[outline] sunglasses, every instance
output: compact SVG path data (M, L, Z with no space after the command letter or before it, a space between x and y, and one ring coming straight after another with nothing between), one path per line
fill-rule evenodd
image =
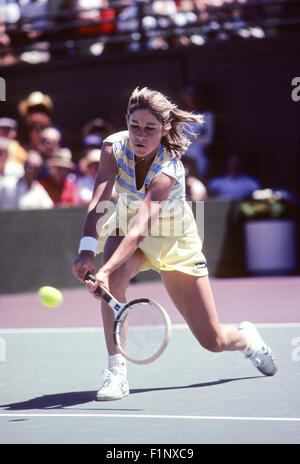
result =
M41 168L41 166L39 166L29 163L25 163L24 166L25 169L34 170L39 171Z
M37 123L33 123L33 124L29 126L29 130L31 130L39 132L48 127L49 126L42 125L44 124Z

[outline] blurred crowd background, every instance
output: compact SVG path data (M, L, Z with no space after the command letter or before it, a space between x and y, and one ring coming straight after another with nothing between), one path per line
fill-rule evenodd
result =
M201 47L211 42L253 39L257 40L298 31L300 27L299 1L241 0L81 0L0 0L0 62L3 68L17 69L19 64L35 65L46 62L54 63L61 59L70 60L86 56L99 56L103 54L133 53L149 50L172 50L185 47ZM103 139L118 128L101 113L96 117L81 124L80 135L76 137L76 154L69 137L66 147L63 127L56 124L53 99L57 95L48 95L36 88L17 103L18 121L7 114L0 114L0 209L15 209L50 208L54 206L75 206L88 203L92 195L93 185L98 166ZM223 165L224 172L214 176L214 160L210 159L209 152L215 141L215 115L207 92L199 87L196 82L185 82L175 98L179 104L189 110L204 113L205 125L192 128L197 135L183 159L186 171L187 199L200 200L210 197L228 198L240 200L249 198L266 186L248 172L239 153L234 149L226 153L226 161ZM294 200L293 192L281 190L276 198ZM270 189L264 193L255 194L270 196Z
M300 8L298 0L0 0L0 64L4 66L24 62L33 64L61 58L72 58L85 55L96 55L118 53L128 50L134 52L144 49L154 50L190 46L202 46L210 42L232 40L243 40L251 38L261 39L287 33L299 29L299 16Z
M57 123L55 101L62 102L67 95L47 94L37 86L28 93L22 92L22 83L34 77L34 69L46 63L54 70L57 63L76 63L77 72L86 57L113 56L122 75L122 56L133 57L146 53L165 52L166 63L174 50L201 48L205 49L209 43L253 41L259 45L269 38L292 37L300 31L300 2L286 0L79 0L0 0L0 61L3 70L8 72L8 87L14 77L18 93L22 98L16 101L16 93L9 95L9 103L0 114L0 209L26 209L84 205L90 201L104 138L113 132L126 128L121 117L110 120L111 113L105 101L102 108L94 107L95 117L88 120L87 107L83 108L81 118L74 123L75 117L80 111L73 111L69 102L68 107L72 114L64 123ZM251 154L252 162L247 167L247 157L232 144L225 148L217 125L218 113L214 86L201 86L201 74L190 80L183 73L178 80L180 87L173 96L178 105L190 111L203 113L204 125L190 127L196 135L183 159L185 165L187 198L195 201L210 198L245 200L250 198L297 202L297 192L283 181L281 185L268 185L268 178L261 175L258 168L259 151ZM114 107L120 97L126 98L120 82L120 89L108 84L99 86L99 97L114 93ZM92 95L97 78L92 69L86 81L91 90L85 88L87 105L92 106ZM69 101L78 94L78 80L74 77L74 89L70 84ZM126 73L130 81L134 81L135 70L129 68ZM47 81L47 69L39 68L42 72L43 87ZM66 65L64 79L69 79L72 71ZM24 66L32 67L33 72L26 75ZM266 111L267 117L272 111L270 104ZM245 106L243 113L247 113L249 107ZM161 68L156 62L158 75ZM112 200L117 201L117 193Z
M50 96L35 90L17 104L21 122L6 116L0 118L0 209L37 209L57 207L68 207L88 204L92 197L94 182L98 171L102 145L105 137L117 130L110 122L98 117L86 122L81 129L81 145L74 158L71 147L65 146L63 129L55 124L53 102ZM214 143L215 128L214 113L199 100L199 90L195 84L187 84L181 90L180 100L184 108L204 115L203 125L191 124L187 127L191 143L187 151L182 157L186 175L186 194L188 200L204 200L210 197L243 200L259 194L261 187L259 180L246 172L238 152L230 152L226 160L226 171L221 175L213 177L209 176L211 164L207 149ZM282 190L280 194L282 198L293 198L292 192ZM113 193L113 201L117 201L117 192Z

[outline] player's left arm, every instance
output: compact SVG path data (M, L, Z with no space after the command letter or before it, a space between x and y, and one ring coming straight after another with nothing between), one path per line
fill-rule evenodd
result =
M175 179L163 173L162 173L153 179L150 185L146 196L134 219L134 223L114 253L111 257L100 270L97 276L101 281L101 273L110 274L128 259L136 250L143 239L147 236L153 225L158 218L164 205L164 202L168 199L172 186L176 183Z

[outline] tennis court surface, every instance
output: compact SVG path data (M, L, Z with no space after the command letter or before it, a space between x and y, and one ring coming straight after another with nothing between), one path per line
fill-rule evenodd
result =
M174 307L160 282L132 283L128 291L128 298L151 297L161 303L168 311L173 324L172 337L167 349L158 360L148 366L139 366L128 363L128 372L131 394L120 401L98 402L94 400L96 392L102 384L102 371L106 366L106 354L99 305L84 288L63 290L64 302L59 308L49 309L42 307L35 293L0 296L0 444L106 444L117 451L117 444L124 444L138 451L138 445L159 444L182 445L187 449L188 444L209 444L300 443L300 310L299 299L300 277L263 277L259 278L211 279L221 323L237 324L244 319L256 323L262 335L271 346L279 362L279 372L273 377L265 377L239 353L211 354L198 345Z

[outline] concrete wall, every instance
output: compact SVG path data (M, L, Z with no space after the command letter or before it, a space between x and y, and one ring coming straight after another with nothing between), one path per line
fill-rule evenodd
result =
M0 215L0 250L1 260L0 293L11 293L37 290L41 285L52 285L62 288L75 287L81 284L72 275L71 267L72 261L76 255L86 208L62 208L61 209L30 211L3 211ZM231 202L207 201L205 205L204 216L204 251L207 258L211 275L219 276L242 275L244 271L244 264L241 224L237 221L235 216L236 204ZM159 274L151 271L139 274L136 281L159 278ZM99 256L96 264L100 264Z

